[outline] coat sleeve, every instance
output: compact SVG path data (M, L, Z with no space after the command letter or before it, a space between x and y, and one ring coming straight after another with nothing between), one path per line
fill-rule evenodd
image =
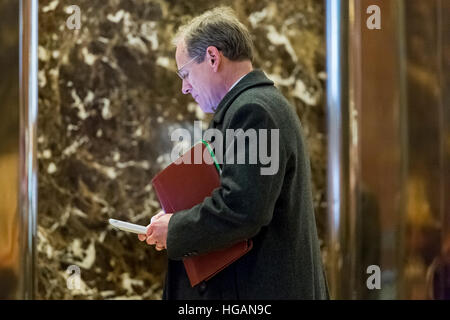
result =
M262 174L261 169L270 165L261 163L259 153L255 164L249 164L249 153L251 149L247 144L244 150L246 158L245 164L228 163L224 160L221 178L221 186L213 191L212 195L199 204L188 210L179 211L172 216L169 223L167 243L167 253L169 258L177 260L189 255L201 254L227 247L242 240L251 238L258 234L261 228L268 225L271 221L275 204L281 190L285 168L286 158L280 138L279 128L267 110L256 104L245 104L238 109L231 118L227 129L241 129L245 132L252 131L256 132L259 143L262 137L260 129L267 129L267 145L266 154L270 154L271 149L278 153L278 170L272 174ZM278 133L275 139L271 139L271 132L274 128ZM276 161L275 155L270 155L272 161ZM260 144L258 144L258 154L260 151ZM228 143L224 136L224 143Z

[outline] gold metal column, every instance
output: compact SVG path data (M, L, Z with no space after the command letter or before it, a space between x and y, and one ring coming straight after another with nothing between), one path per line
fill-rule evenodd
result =
M374 2L369 0L331 1L327 2L327 66L328 124L329 144L328 163L329 235L328 268L332 298L340 299L364 299L395 298L398 294L398 287L401 283L401 266L405 197L405 188L404 184L407 152L405 125L404 64L401 59L404 55L402 28L402 0L377 1L382 17L381 30L368 29L366 22L369 16L366 11ZM369 290L366 281L370 275L367 271L369 266L379 266L381 289Z
M448 194L450 189L450 113L449 109L450 39L450 3L440 0L359 0L337 1L329 0L327 4L327 77L329 150L328 180L329 228L327 264L332 296L338 299L450 299L450 203ZM367 270L369 266L380 267L380 288L369 288L367 281L372 274ZM380 11L380 29L371 28L367 23L373 11L367 9L374 6Z
M326 0L326 29L327 51L327 113L328 135L328 218L328 248L326 266L331 298L338 299L343 299L349 296L349 291L351 279L343 275L351 273L351 251L349 245L348 229L350 225L347 220L348 202L348 90L348 2L344 0Z
M37 183L36 160L37 91L37 28L38 0L8 0L2 2L0 6L0 67L2 71L0 75L0 100L1 106L0 129L0 299L30 299L34 297L35 284L34 270L36 226Z
M408 160L407 129L406 73L404 34L403 0L386 0L374 2L369 0L351 0L350 4L349 47L349 92L350 118L349 165L350 197L349 214L352 218L355 245L352 252L355 274L355 280L351 298L364 299L392 299L399 298L403 281L404 232L405 224L406 187L405 183ZM372 273L367 271L370 266L380 267L380 289L372 289L367 287L367 280ZM381 29L371 29L368 25L369 18L374 12L368 13L367 9L375 4L379 7Z

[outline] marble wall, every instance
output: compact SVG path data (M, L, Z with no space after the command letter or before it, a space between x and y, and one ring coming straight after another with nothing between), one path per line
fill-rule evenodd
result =
M107 224L108 218L122 219L145 225L160 208L150 184L151 178L168 163L171 149L170 132L179 127L193 128L193 120L202 120L206 126L208 120L191 98L181 94L181 83L175 73L174 49L171 45L171 37L180 24L219 3L232 6L253 34L256 49L255 66L263 69L282 91L296 109L304 127L311 158L316 213L320 238L324 237L326 209L325 196L326 163L325 102L325 77L324 6L321 0L281 0L215 1L111 0L105 1L41 0L39 11L39 91L38 146L39 175L38 228L38 299L160 299L167 256L140 242L134 235L114 230ZM70 15L67 7L77 4L81 11L81 29L69 30L65 23ZM70 290L67 284L74 277L66 270L72 265L79 266L82 288Z

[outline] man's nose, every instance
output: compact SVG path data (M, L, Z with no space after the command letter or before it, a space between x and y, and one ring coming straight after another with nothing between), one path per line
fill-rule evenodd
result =
M192 87L188 81L184 79L182 83L182 90L183 94L189 94L191 92L192 88Z

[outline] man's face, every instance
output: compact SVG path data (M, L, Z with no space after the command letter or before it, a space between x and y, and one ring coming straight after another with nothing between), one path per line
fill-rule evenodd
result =
M188 55L185 44L184 42L180 42L177 46L176 53L176 61L179 72L182 78L182 90L183 94L190 94L199 105L202 110L206 113L213 113L215 109L221 100L217 89L217 77L210 65L209 65L206 57L203 62L199 63L195 61Z

